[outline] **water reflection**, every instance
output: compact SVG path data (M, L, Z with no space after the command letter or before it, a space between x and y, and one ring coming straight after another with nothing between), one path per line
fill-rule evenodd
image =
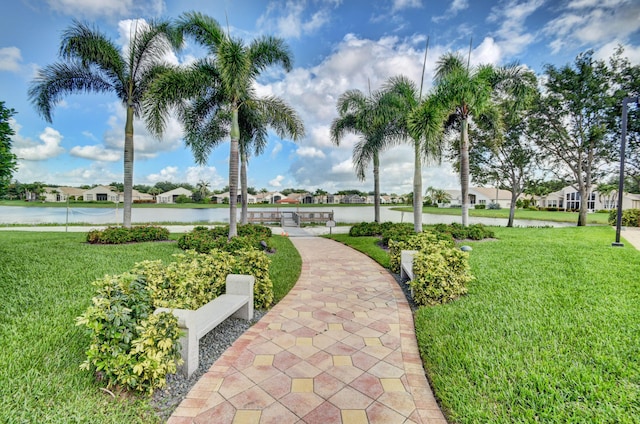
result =
M122 222L122 209L91 208L39 207L24 207L0 206L0 224L76 224L101 225L118 224ZM229 210L224 208L185 209L178 208L132 208L132 223L137 224L160 222L185 223L217 223L229 221ZM374 206L343 207L317 206L317 207L300 209L307 211L334 211L335 220L340 223L355 223L365 221L374 221ZM393 210L389 207L381 207L381 220L395 222L412 222L413 216L411 212L402 212ZM460 216L423 214L423 223L428 224L460 222ZM575 225L570 223L560 223L541 221L521 220L515 219L514 226L570 226ZM495 226L506 226L507 219L470 217L470 223L479 223ZM277 210L292 211L296 208L284 208L267 207L263 208L251 208L252 211L273 211Z

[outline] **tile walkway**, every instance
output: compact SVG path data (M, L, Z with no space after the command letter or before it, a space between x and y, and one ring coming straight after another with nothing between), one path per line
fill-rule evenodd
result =
M446 423L425 377L416 342L412 313L402 291L390 274L368 257L337 242L317 237L297 237L291 239L302 256L302 273L297 283L288 295L231 346L200 379L168 420L168 424L199 423L319 424L342 423L356 424L363 423Z

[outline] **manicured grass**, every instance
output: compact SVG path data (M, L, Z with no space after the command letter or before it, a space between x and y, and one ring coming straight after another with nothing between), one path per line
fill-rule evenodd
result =
M558 211L554 212L544 211L535 211L524 209L516 209L515 214L515 219L526 220L538 220L556 222L569 222L578 224L578 212L568 212ZM475 209L470 209L469 214L474 217L497 218L506 220L504 224L506 226L509 214L509 209L504 208L499 210ZM446 208L424 207L423 213L443 215L461 216L461 208ZM608 213L588 213L587 218L587 224L597 224L608 225ZM395 208L392 209L408 212L412 211L412 207L405 207Z
M367 255L384 267L389 269L389 254L379 246L380 238L376 237L352 237L347 234L334 234L327 237L345 244Z
M271 244L276 250L276 255L271 255L272 261L270 268L270 276L274 286L274 305L278 302L288 293L298 280L301 272L302 260L298 252L293 245L288 237L279 236L273 235L271 239Z
M608 422L625 423L640 423L640 253L631 247L613 248L614 231L610 227L562 228L495 228L497 241L465 242L473 247L470 257L472 271L476 279L469 287L469 294L450 304L421 308L415 315L417 337L426 370L441 406L452 422L461 423L565 422L586 423Z
M89 339L81 327L75 326L75 318L87 308L95 291L91 282L106 274L118 274L128 270L137 262L147 259L160 259L170 262L172 254L182 252L175 243L148 243L121 245L90 245L85 243L85 233L11 232L0 232L0 413L0 423L62 423L75 422L98 423L154 423L159 421L146 398L112 399L90 373L79 369L79 365L84 361ZM291 274L296 273L292 250L297 253L288 239L277 236L273 240L279 252L271 256L274 270L288 269ZM274 290L282 297L287 289L280 285L292 286L291 281L272 275Z

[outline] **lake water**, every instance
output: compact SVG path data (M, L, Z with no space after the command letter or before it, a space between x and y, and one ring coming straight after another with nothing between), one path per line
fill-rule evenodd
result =
M122 209L88 208L42 207L26 207L0 206L0 224L62 224L78 224L99 225L118 224L122 222ZM189 209L174 208L132 208L132 223L137 224L160 222L192 223L229 222L229 209L221 208ZM319 206L311 208L303 208L299 210L311 212L334 211L335 220L339 223L355 223L365 221L374 221L374 206L346 207ZM388 207L381 207L381 221L402 222L413 222L413 214L409 212L401 212L392 210ZM460 216L454 216L427 214L423 214L423 223L428 224L460 222ZM568 223L558 223L541 221L517 220L513 223L517 226L571 226L576 224ZM504 219L470 217L470 223L479 223L495 226L505 226L508 220ZM250 208L249 211L276 211L273 206L263 208ZM279 208L284 211L294 211L296 208Z

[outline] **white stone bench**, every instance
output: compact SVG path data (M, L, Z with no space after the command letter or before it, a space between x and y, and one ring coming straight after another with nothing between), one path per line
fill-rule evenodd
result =
M400 275L402 279L408 278L409 280L413 280L414 276L413 271L413 262L414 256L417 252L417 250L401 250L401 258Z
M226 293L214 299L196 310L175 309L167 308L157 308L154 313L166 312L173 313L178 319L179 326L183 333L179 339L182 347L181 354L184 361L182 371L187 377L191 376L199 366L199 340L230 316L247 320L253 319L254 307L253 299L254 277L249 275L228 274L226 278Z

